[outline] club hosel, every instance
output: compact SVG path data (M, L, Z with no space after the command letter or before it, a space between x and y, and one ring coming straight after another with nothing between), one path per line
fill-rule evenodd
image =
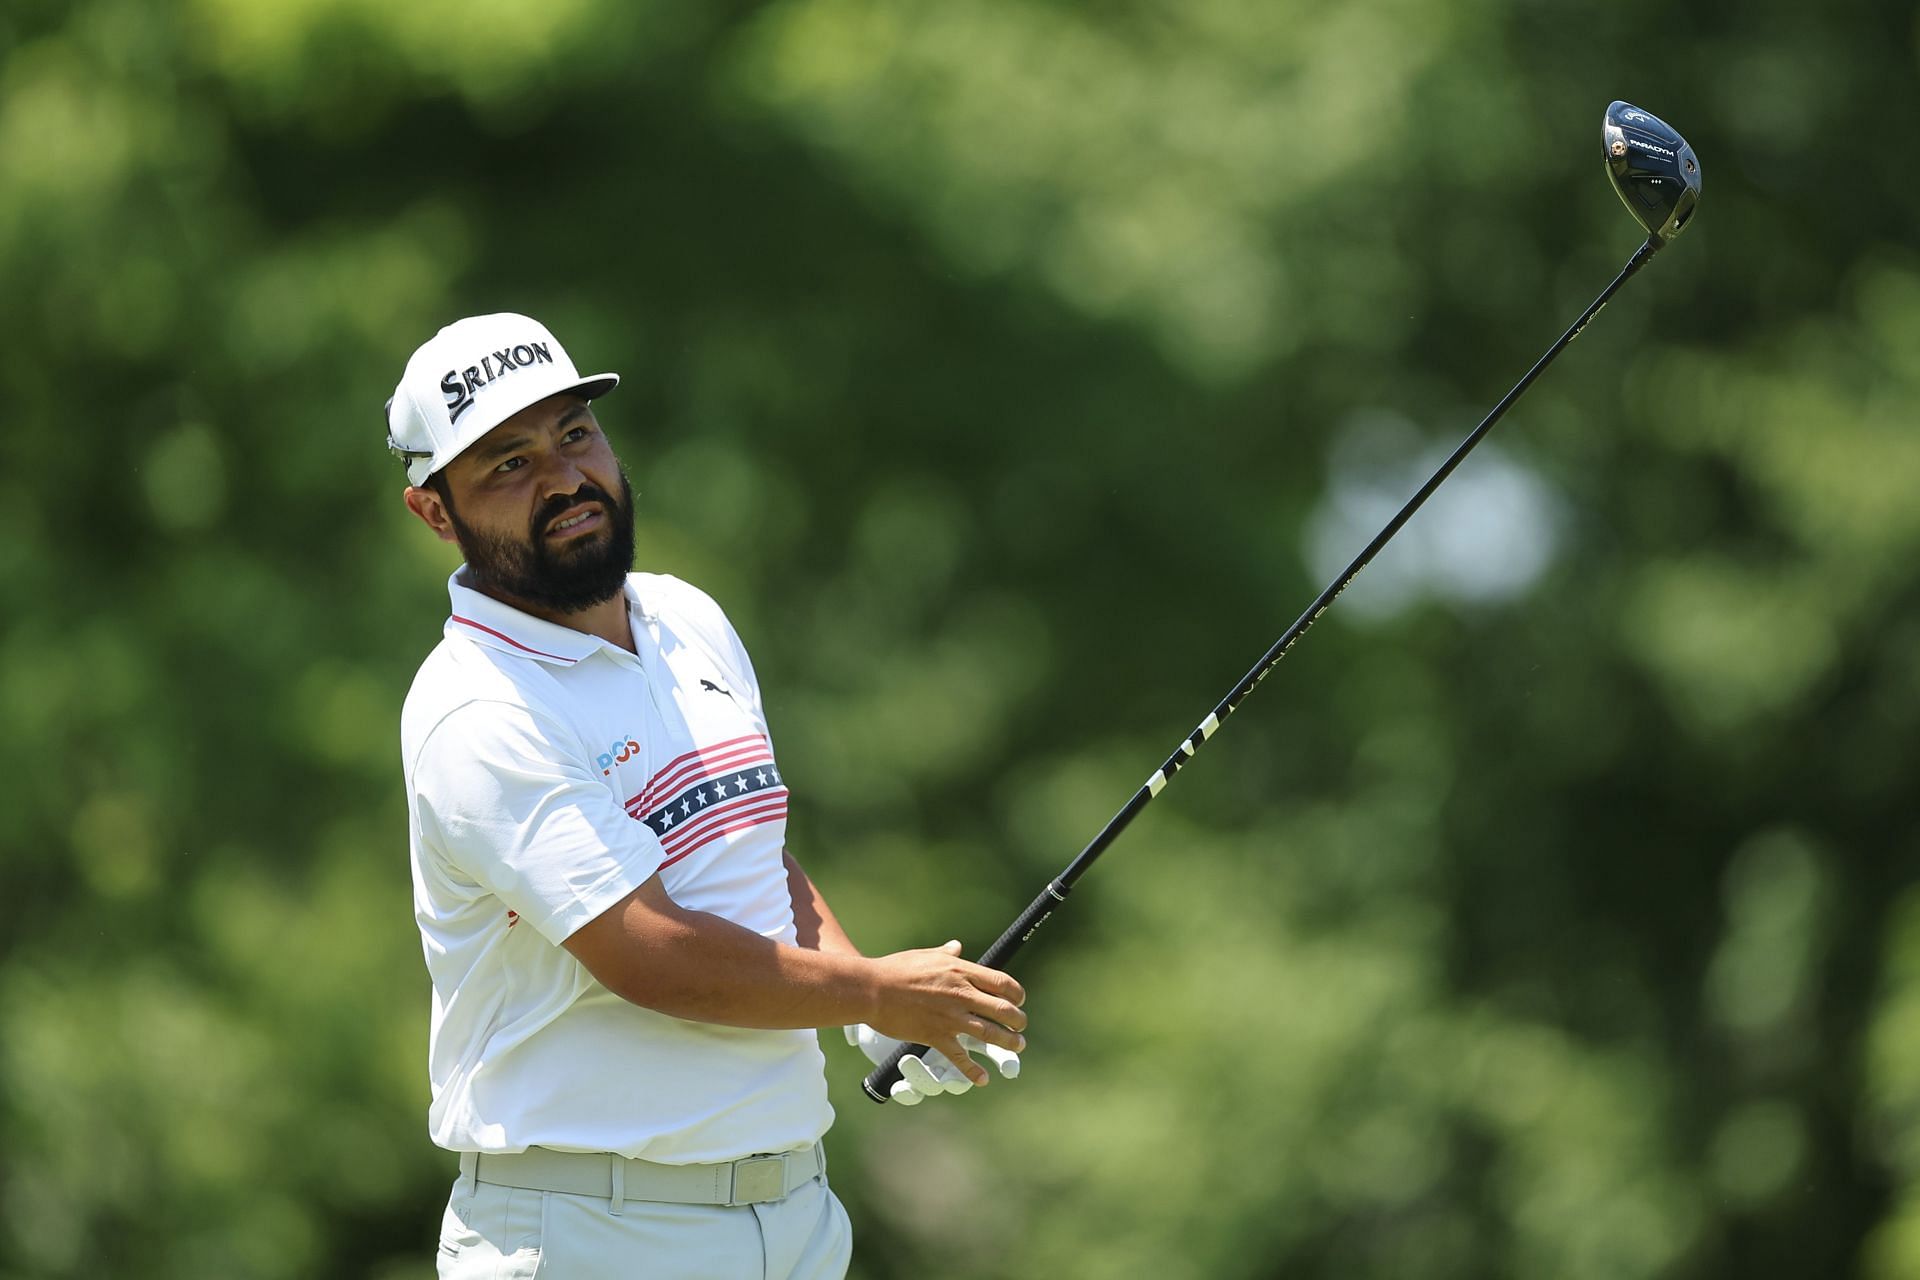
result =
M1630 258L1620 274L1577 321L1549 354L1521 384L1522 389L1549 359L1560 350L1583 334L1587 326L1597 317L1620 286L1647 263L1667 242L1656 232L1650 232L1646 241Z

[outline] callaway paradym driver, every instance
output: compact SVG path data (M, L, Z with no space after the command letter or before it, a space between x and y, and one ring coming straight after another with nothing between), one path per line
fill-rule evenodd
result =
M1608 107L1602 127L1608 173L1618 195L1659 248L1685 228L1698 206L1701 183L1700 167L1691 148L1679 134L1661 120L1623 101L1615 101Z
M1616 100L1606 110L1603 125L1604 159L1613 188L1649 236L1618 275L1478 425L1364 549L1321 594L1152 775L1064 871L1054 878L977 961L984 966L1002 968L1065 900L1077 880L1188 761L1370 561L1403 526L1553 360L1573 341L1620 287L1689 223L1698 205L1702 177L1697 159L1683 138L1660 119L1625 102ZM927 1052L924 1045L904 1045L864 1079L863 1088L875 1102L886 1103L901 1080L900 1059Z

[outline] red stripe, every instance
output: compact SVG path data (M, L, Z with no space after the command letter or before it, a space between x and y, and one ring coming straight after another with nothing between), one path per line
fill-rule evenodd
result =
M764 735L745 735L744 736L696 748L668 762L656 773L656 777L688 760L708 751L715 751L736 746L737 744L756 741L764 741Z
M660 795L669 790L677 791L703 772L723 767L721 761L731 762L742 757L758 755L771 759L770 745L764 737L755 737L705 748L692 754L692 758L684 763L679 762L657 771L638 799Z
M766 822L775 820L783 814L759 814L749 816L744 814L736 820L703 833L700 837L685 845L672 850L660 865L665 866L679 861L719 839L730 834L755 828Z
M539 656L551 658L569 663L576 663L579 659L569 658L531 648L498 631L472 620L453 614L451 620L487 633L523 651Z
M759 819L753 819L718 830L691 846L671 855L661 863L660 867L670 866L689 856L714 840L736 831L749 829L761 824Z
M669 774L662 770L638 795L625 802L628 807L650 808L661 797L677 793L697 778L716 777L739 770L744 765L772 762L773 757L763 738L755 738L748 745L723 751L708 749L713 752Z
M736 772L773 765L773 757L764 747L746 749L688 766L628 803L628 808L649 810L662 801L670 802L692 785L711 779L723 779Z
M672 828L660 838L663 845L676 849L697 835L703 837L715 818L729 821L743 814L769 814L786 812L787 797L783 788L780 794L763 793L740 802L726 802L702 812L698 817L689 819L685 825Z
M754 771L765 771L763 767L772 767L773 761L770 753L760 750L744 755L736 755L713 763L717 766L710 771L702 769L687 773L669 784L628 805L630 812L649 813L661 800L670 804L685 791L689 784L705 785L708 780L724 781L739 773Z
M738 751L771 750L763 735L753 735L703 747L678 757L655 772L642 791L625 802L628 807L645 801L662 791L669 778L675 771L688 777L701 765L709 753L715 758Z
M782 803L777 805L745 811L730 815L728 822L724 825L704 831L688 845L677 842L663 866L679 860L720 836L752 828L785 815L786 805Z

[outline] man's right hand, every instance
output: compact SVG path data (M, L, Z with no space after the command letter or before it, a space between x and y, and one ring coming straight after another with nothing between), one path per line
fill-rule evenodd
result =
M942 947L894 953L873 962L880 968L875 1014L866 1021L874 1030L902 1041L928 1045L962 1070L975 1085L986 1085L990 1078L986 1068L969 1055L960 1038L964 1036L1017 1053L1025 1048L1024 989L1011 975L962 959L960 942L950 941Z

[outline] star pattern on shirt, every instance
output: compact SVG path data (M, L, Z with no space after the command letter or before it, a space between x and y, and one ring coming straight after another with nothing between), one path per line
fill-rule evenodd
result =
M671 762L657 775L667 783L649 802L637 797L627 803L628 814L646 824L665 841L670 862L716 838L786 816L783 779L763 735L753 735L707 746ZM706 776L717 765L716 776Z

